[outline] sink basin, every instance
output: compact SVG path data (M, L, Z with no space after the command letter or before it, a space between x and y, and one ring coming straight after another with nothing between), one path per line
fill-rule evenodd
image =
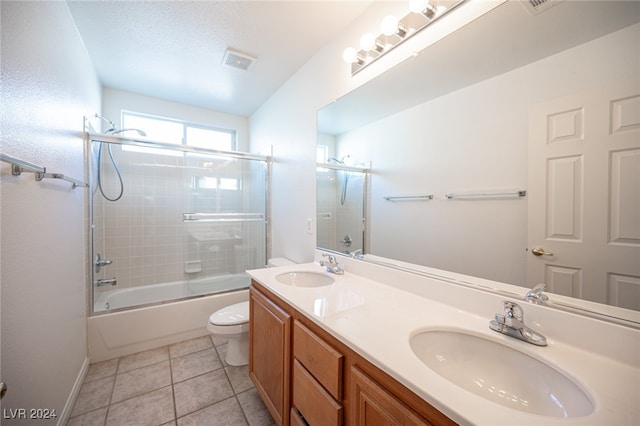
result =
M307 271L296 271L279 274L274 278L280 283L297 287L318 287L330 285L336 280L330 276L322 273Z
M514 409L544 416L567 418L586 416L593 412L594 408L593 402L577 384L558 370L522 352L491 340L456 331L431 330L423 332L412 337L409 342L413 353L429 368L452 383L486 399Z

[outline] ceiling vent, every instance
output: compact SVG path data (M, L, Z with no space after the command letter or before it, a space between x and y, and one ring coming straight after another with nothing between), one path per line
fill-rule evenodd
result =
M256 59L256 58L251 56L231 49L227 49L223 58L222 63L223 65L234 68L246 71L252 66Z
M527 11L532 15L536 15L548 9L556 4L562 0L522 0L520 2Z

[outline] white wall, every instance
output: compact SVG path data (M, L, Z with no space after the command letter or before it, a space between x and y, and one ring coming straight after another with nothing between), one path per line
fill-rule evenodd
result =
M350 76L350 66L342 61L342 51L349 46L357 47L361 34L379 28L380 17L389 14L400 16L408 12L406 1L374 2L347 30L314 56L294 75L257 111L250 118L251 148L252 152L263 152L273 146L274 161L272 178L271 227L272 239L271 244L273 257L283 256L298 262L312 261L316 240L315 232L307 233L307 220L311 219L315 230L316 180L315 168L317 131L316 126L316 116L319 109L382 73L397 63L435 42L452 31L500 4L503 0L489 1L481 0L472 2L452 12L447 19L433 25L430 31L421 32L354 76Z
M70 183L49 179L37 183L32 173L24 173L18 177L12 177L8 164L1 165L1 276L2 380L8 384L8 392L2 403L3 409L30 408L55 409L58 417L38 424L54 424L64 420L64 410L86 365L86 287L87 283L85 189L71 189ZM92 65L65 2L3 2L1 8L2 77L1 100L2 152L46 167L48 172L57 172L79 179L84 179L83 116L92 114L100 109L100 87Z
M377 255L515 284L526 285L527 235L527 198L492 200L447 200L444 195L449 192L492 191L527 188L527 156L529 133L529 109L533 104L595 87L638 77L640 73L639 53L637 49L640 32L639 24L415 107L338 137L338 156L350 154L355 161L369 160L373 161L371 190L370 251ZM426 202L386 202L383 196L433 193L436 199Z

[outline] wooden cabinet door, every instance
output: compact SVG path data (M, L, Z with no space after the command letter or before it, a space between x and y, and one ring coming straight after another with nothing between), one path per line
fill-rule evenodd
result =
M420 425L431 425L417 415L390 393L356 367L352 365L351 372L351 394L352 398L351 407L351 424L359 426L394 426L401 425L405 426Z
M290 359L291 349L290 345L291 327L291 315L280 308L252 287L250 291L250 338L249 375L267 408L278 425L289 425L290 389Z

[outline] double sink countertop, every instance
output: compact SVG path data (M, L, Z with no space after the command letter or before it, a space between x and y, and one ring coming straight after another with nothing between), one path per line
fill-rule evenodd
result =
M512 299L522 306L526 325L547 337L548 346L539 347L490 330L488 325L497 313L503 313L502 301L508 297L453 284L443 279L432 278L347 258L340 259L346 271L343 275L330 274L316 262L247 271L251 277L334 336L459 424L496 425L635 425L640 417L640 330ZM461 332L503 345L525 354L559 371L569 378L587 395L594 410L585 416L563 418L561 403L554 417L526 412L527 401L501 404L489 400L454 384L424 364L412 350L410 342L415 335L432 330ZM302 271L326 274L335 280L332 284L316 287L300 287L280 282L275 278L281 274ZM553 389L540 390L553 400ZM528 380L524 368L520 377L514 380ZM524 288L513 286L516 291L527 292ZM518 399L518 395L503 395L507 398Z

